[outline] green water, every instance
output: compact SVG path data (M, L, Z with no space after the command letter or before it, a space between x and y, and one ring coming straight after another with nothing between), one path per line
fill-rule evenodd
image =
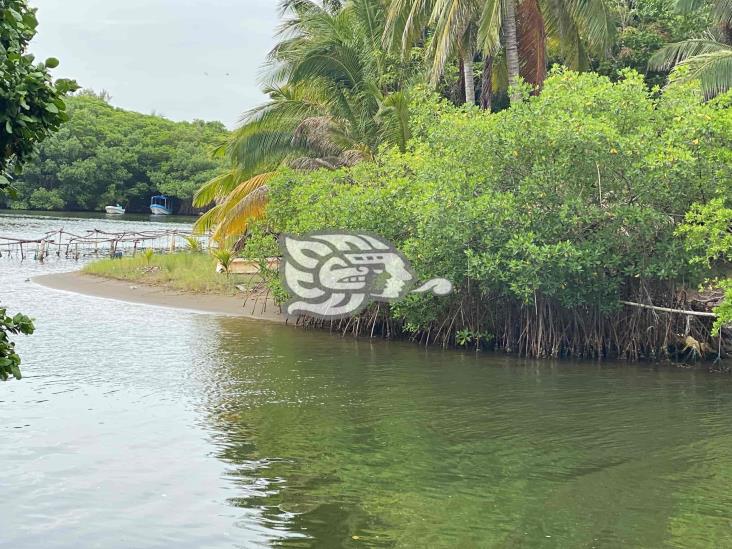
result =
M27 280L38 274L79 268L68 261L20 262L0 258L0 302L37 318L37 333L19 341L25 379L0 385L0 545L3 549L106 548L350 547L449 548L732 547L732 378L690 370L614 364L526 361L501 355L428 350L406 343L360 340L287 326L100 299L46 289ZM0 216L0 234L29 235L57 229L58 218ZM63 226L72 233L95 227L110 230L123 221L66 218Z
M225 454L230 460L278 458L266 467L268 479L279 479L278 488L255 499L235 503L294 513L292 525L311 539L282 541L285 547L381 546L386 547L732 547L732 473L729 381L686 372L581 364L523 362L506 358L422 351L403 345L329 340L296 331L269 343L269 360L250 363L241 360L223 364L218 372L230 387L211 414L224 430L237 434ZM246 349L249 338L237 331L235 321L222 321L221 349Z

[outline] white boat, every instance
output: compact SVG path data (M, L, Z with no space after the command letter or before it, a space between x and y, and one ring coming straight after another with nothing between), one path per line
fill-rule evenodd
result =
M152 214L157 215L170 215L173 213L169 198L163 195L160 195L151 197L150 209Z
M105 207L105 212L108 214L114 214L119 215L124 214L126 210L121 206L118 204L114 206L109 205Z

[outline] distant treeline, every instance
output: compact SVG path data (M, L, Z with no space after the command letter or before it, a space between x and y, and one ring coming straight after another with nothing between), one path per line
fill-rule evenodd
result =
M55 135L41 144L34 158L27 163L22 174L15 183L19 193L14 201L4 196L5 206L16 209L69 210L101 210L105 205L118 203L127 207L129 211L145 211L151 195L161 193L177 198L176 209L182 213L191 212L190 199L196 190L220 171L220 162L210 156L214 147L226 139L228 132L221 122L174 122L155 115L146 115L111 107L107 94L84 91L66 100L70 119Z

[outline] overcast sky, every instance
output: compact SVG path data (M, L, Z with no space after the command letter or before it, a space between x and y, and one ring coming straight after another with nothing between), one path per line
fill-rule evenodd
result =
M259 69L274 41L273 35L276 25L276 0L30 0L31 5L38 8L39 29L31 48L38 58L57 57L62 64L52 72L55 76L74 78L81 86L110 92L114 106L146 113L154 112L175 120L219 120L233 128L244 111L265 99L257 84Z

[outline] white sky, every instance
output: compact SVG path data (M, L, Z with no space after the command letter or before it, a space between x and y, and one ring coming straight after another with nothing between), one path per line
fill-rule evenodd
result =
M73 78L83 87L109 91L115 106L144 113L154 112L174 120L219 120L234 128L242 113L265 99L257 83L260 67L273 44L276 24L276 0L30 0L31 5L38 8L39 30L30 47L40 60L53 56L60 60L60 66L53 71L54 76Z

